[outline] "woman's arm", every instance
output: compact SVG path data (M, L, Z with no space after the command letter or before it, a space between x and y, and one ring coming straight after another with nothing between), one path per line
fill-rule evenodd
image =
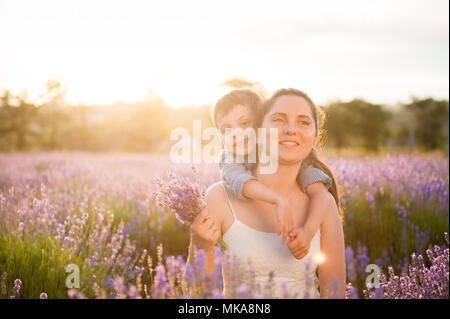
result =
M216 183L207 189L205 199L207 207L195 218L190 229L190 238L189 253L187 262L192 266L194 265L196 251L200 249L204 250L205 254L205 264L204 270L205 274L210 274L214 267L214 250L218 239L222 233L222 219L221 210L225 201L221 201L220 192L223 190L220 184ZM214 225L215 230L212 229Z
M214 248L220 234L219 230L214 221L208 213L207 208L205 208L195 219L191 226L190 233L190 238L189 253L187 262L193 267L195 259L197 250L202 249L205 254L205 259L204 270L205 274L209 275L212 271L214 266ZM212 229L213 226L216 227L216 231Z
M217 239L214 239L215 234L211 235L210 236L211 230L209 230L213 224L206 207L204 208L200 214L196 216L190 230L190 242L187 263L191 268L195 270L195 260L197 256L197 249L203 249L205 253L204 266L203 272L208 275L212 272L214 265L214 246ZM187 267L185 267L182 274L181 287L183 293L189 295L189 288L187 278ZM196 283L198 278L202 278L202 276L195 275L194 279ZM218 233L217 229L214 233Z
M324 261L318 267L318 277L319 281L321 298L345 298L345 287L346 283L345 264L345 249L343 229L336 203L331 194L329 194L328 204L329 208L321 225L321 236L320 243L321 251L325 257ZM332 295L335 291L338 295ZM337 291L335 289L337 283Z

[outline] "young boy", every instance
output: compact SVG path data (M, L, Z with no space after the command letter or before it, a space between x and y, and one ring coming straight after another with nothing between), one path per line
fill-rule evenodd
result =
M221 177L224 181L227 188L239 199L248 199L261 200L275 205L277 216L281 226L278 235L282 234L282 244L290 234L293 229L292 217L287 198L278 194L261 183L252 175L251 170L257 165L248 161L254 157L252 152L256 152L245 137L236 142L224 139L226 129L247 129L252 128L256 130L256 119L262 100L257 94L247 89L236 89L222 97L214 106L211 113L214 124L225 144L221 154L220 163ZM326 211L325 205L327 197L327 193L332 181L323 171L308 165L297 177L297 181L304 192L309 196L311 201L309 207L311 211L304 226L300 229L297 236L303 245L303 253L300 258L304 257L308 252L311 240L321 224ZM239 144L240 148L240 154L235 153Z

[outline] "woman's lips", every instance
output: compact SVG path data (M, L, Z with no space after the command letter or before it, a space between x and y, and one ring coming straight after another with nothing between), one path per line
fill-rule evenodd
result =
M281 145L287 148L292 149L296 148L300 146L300 143L296 141L292 140L283 140L278 143Z

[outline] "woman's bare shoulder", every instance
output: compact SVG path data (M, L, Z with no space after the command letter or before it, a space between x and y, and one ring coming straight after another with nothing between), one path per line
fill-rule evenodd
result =
M205 196L207 203L208 201L212 203L218 201L222 201L226 199L225 188L222 181L220 181L211 185L206 189Z
M219 181L209 186L206 190L206 197L211 196L217 196L217 195L220 191L221 188L223 191L223 185L222 187L223 182L221 181Z
M205 193L205 199L208 210L211 216L215 216L219 219L222 219L224 212L226 212L227 199L226 196L226 191L222 183L223 182L216 182L208 187Z

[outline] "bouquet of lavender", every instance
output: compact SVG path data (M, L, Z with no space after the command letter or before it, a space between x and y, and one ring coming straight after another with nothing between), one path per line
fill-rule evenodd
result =
M195 182L193 183L183 178L178 178L173 172L169 171L168 172L169 181L165 183L158 179L156 181L160 188L159 192L154 192L154 198L157 205L161 208L169 208L180 222L184 224L191 224L195 218L205 206L205 188L201 186L198 174L193 165L192 170L195 177Z

